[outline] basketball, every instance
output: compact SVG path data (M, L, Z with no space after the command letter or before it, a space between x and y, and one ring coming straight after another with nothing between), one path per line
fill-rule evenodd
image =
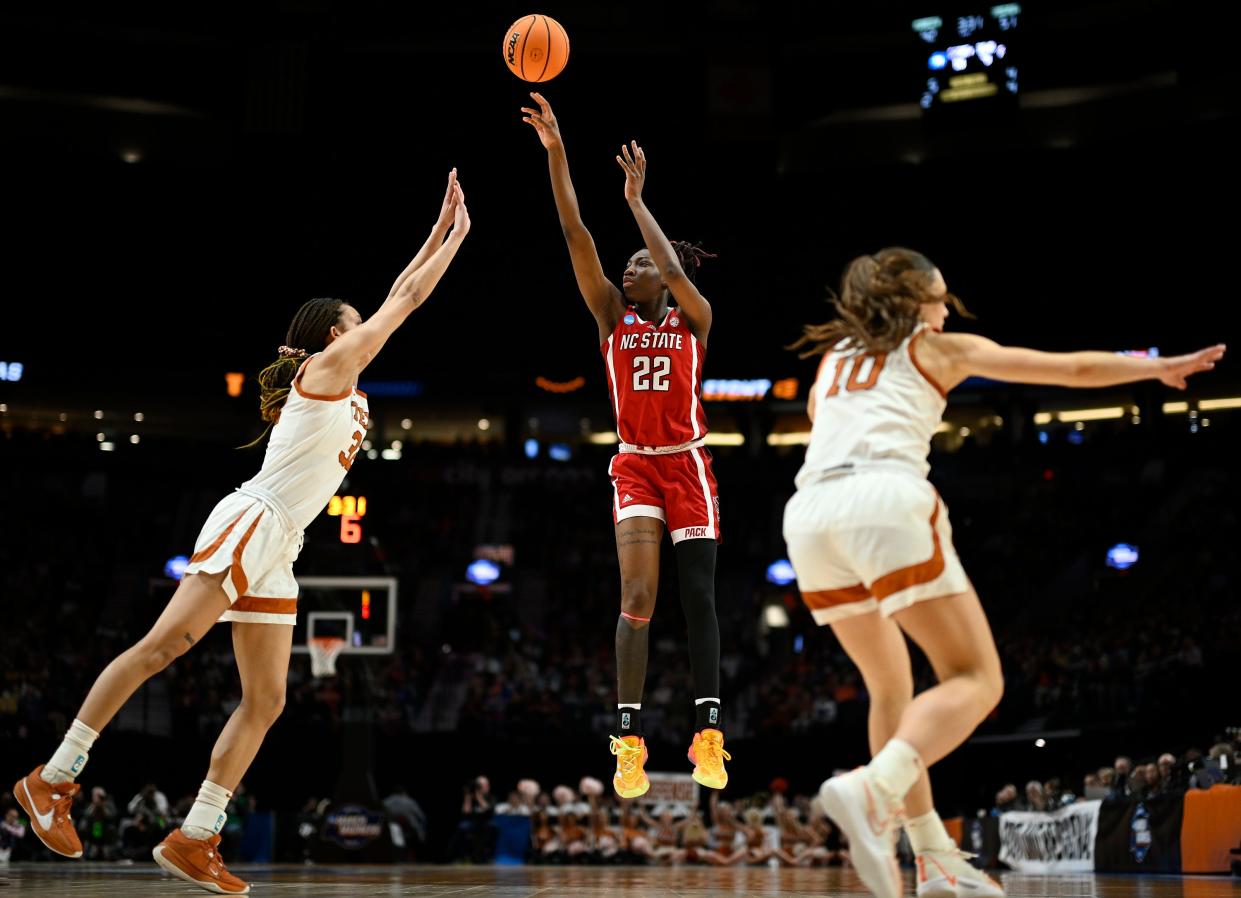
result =
M518 77L529 82L543 82L552 80L565 68L569 55L569 39L566 31L556 20L542 14L531 14L518 19L507 31L502 46L502 54L509 69Z

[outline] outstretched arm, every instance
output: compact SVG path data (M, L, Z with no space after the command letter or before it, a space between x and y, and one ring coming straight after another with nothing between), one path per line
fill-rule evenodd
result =
M574 272L582 296L600 326L601 340L611 333L625 309L623 294L605 275L592 237L582 220L578 202L569 172L567 157L556 117L549 103L541 94L535 92L530 94L540 108L522 107L523 120L534 128L547 152L552 189L561 226L569 249Z
M647 166L644 150L633 140L630 147L622 146L622 154L615 158L625 173L625 195L652 259L659 271L664 283L672 294L695 336L705 345L712 321L712 310L710 305L684 271L673 247L642 198Z
M1153 379L1178 389L1186 389L1188 376L1213 369L1226 352L1225 344L1220 344L1186 355L1161 358L1134 358L1107 352L1092 351L1056 353L1004 346L980 336L969 334L928 333L917 350L920 361L925 361L941 375L940 385L945 391L970 376L976 375L1004 381L1072 387L1102 387Z
M367 321L349 330L331 342L314 365L306 370L304 380L307 391L332 395L348 389L405 319L428 298L454 258L471 225L460 182L453 182L453 228L443 242L417 267L402 278L376 313Z

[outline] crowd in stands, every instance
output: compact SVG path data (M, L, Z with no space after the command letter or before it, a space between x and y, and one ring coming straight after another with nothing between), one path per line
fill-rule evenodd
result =
M1078 790L1054 777L1046 781L1029 780L1020 792L1014 783L1006 784L997 792L991 814L998 815L1010 811L1049 811L1084 800L1099 799L1109 801L1149 800L1164 796L1182 794L1190 790L1204 790L1218 784L1241 785L1241 733L1234 729L1232 738L1216 742L1205 755L1200 748L1190 748L1180 756L1170 752L1139 759L1138 763L1126 755L1118 755L1112 764L1084 774Z
M1210 706L1213 684L1229 681L1241 652L1241 615L1233 557L1241 498L1228 445L1169 438L1134 451L1125 435L1101 432L1083 444L967 445L934 457L934 480L951 509L956 544L989 613L1004 665L1007 692L982 732L1189 720ZM606 450L584 446L570 462L515 458L500 445L407 446L400 461L357 464L345 489L370 497L363 544L343 545L335 518L311 525L299 574L390 575L402 581L402 618L393 655L369 663L372 704L380 733L447 734L528 744L571 735L606 736L616 708L613 649L618 587ZM89 445L16 434L6 441L5 500L23 513L0 517L0 591L9 614L0 636L0 757L34 759L55 747L96 674L147 627L175 585L162 576L167 558L188 552L211 504L251 473L255 457L223 447L149 442L109 457ZM845 719L864 719L867 697L860 678L827 629L814 626L792 586L766 580L768 564L784 556L779 517L800 460L799 448L718 451L723 533L717 581L726 723L730 739L824 734ZM176 740L212 740L241 697L226 633L182 657L145 689L141 716L124 711L109 729ZM643 720L651 740L683 741L693 722L688 664L673 563L668 565L656 611ZM311 678L305 658L294 657L282 728L313 733L340 725L347 691L340 680ZM84 793L82 813L101 857L139 850L175 817L175 810L140 815ZM1155 756L1109 782L1104 770L1072 792L1161 789L1169 779ZM514 564L503 569L500 589L467 585L463 575L479 544L512 545ZM1140 546L1141 559L1127 571L1105 566L1106 548L1122 540ZM732 802L739 833L756 808L767 826L781 826L774 806ZM783 607L790 625L772 630L761 611L772 604ZM1187 745L1180 745L1171 770L1188 771ZM929 667L918 661L918 687L931 683ZM611 808L607 824L624 832L619 808ZM570 850L562 832L542 843ZM544 835L562 824L549 808ZM806 811L797 825L816 825Z

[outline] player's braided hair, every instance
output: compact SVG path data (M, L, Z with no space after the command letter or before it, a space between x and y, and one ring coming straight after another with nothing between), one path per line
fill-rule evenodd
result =
M697 271L704 259L717 258L717 255L706 251L699 244L686 241L672 241L672 247L685 274L691 282L696 283Z
M279 348L277 359L261 371L259 376L261 418L269 424L261 435L242 449L258 445L271 428L279 419L282 408L289 394L293 379L305 358L326 348L331 328L338 323L344 300L329 298L316 298L304 303L296 313L289 327L284 344Z
M831 351L843 340L846 348L877 352L893 351L920 324L919 307L922 303L947 302L963 317L972 317L959 298L951 294L936 297L928 292L929 283L936 266L921 253L900 247L889 247L871 255L858 257L849 264L842 278L840 294L830 293L830 301L840 317L823 324L803 326L803 336L787 348L799 351L802 358Z

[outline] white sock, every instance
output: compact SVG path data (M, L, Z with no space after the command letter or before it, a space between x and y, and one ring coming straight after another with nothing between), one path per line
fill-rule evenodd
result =
M82 771L88 759L90 750L99 734L75 718L61 744L41 771L41 778L50 784L73 781Z
M868 767L880 786L895 800L901 800L914 785L924 769L923 763L915 748L904 740L892 738L874 757Z
M936 811L932 810L916 818L908 819L905 823L905 829L910 841L911 848L917 854L933 851L954 851L957 846L945 829Z
M199 840L205 840L220 833L227 819L226 810L229 800L233 797L233 793L209 781L203 781L196 799L181 828L188 838Z

